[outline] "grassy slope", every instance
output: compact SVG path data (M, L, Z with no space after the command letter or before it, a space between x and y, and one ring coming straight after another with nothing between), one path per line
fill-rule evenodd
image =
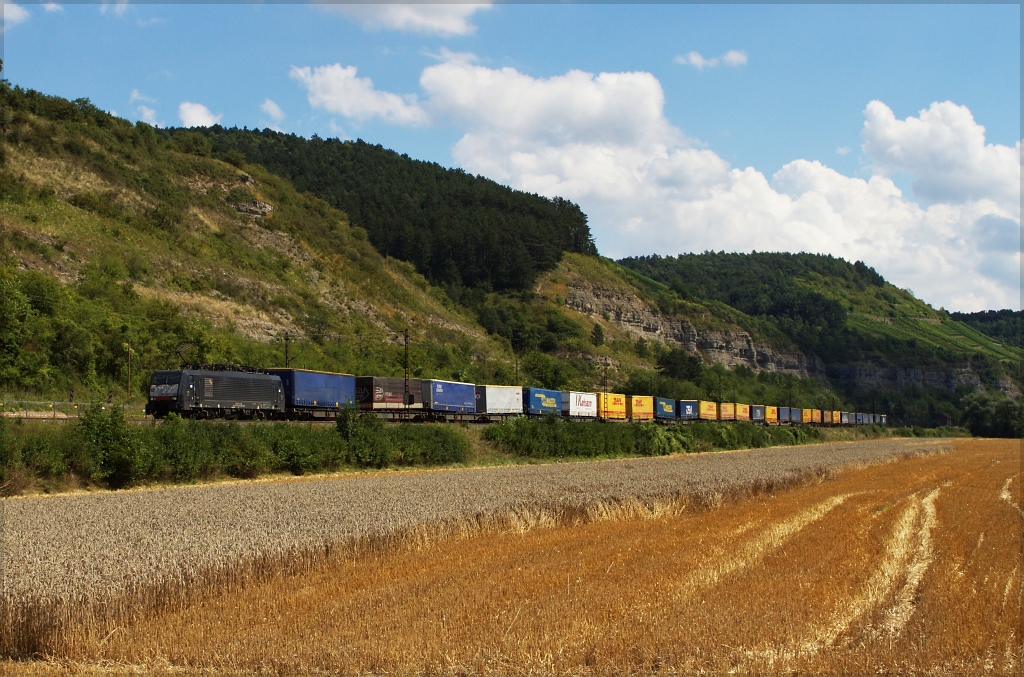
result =
M302 339L293 344L294 365L386 374L401 370L400 334L407 326L413 335L416 363L433 376L467 375L476 359L486 355L499 364L510 361L510 355L404 262L382 258L370 245L363 230L349 225L347 216L310 195L299 195L287 182L257 167L237 168L217 160L182 153L161 142L146 146L146 130L110 117L104 128L91 121L53 122L19 110L13 121L3 172L28 193L26 198L0 201L1 228L10 247L8 262L18 268L43 271L74 289L91 266L109 268L120 284L130 286L140 297L170 303L205 322L221 340L202 357L211 361L242 361L263 366L281 363L283 333ZM238 213L228 202L240 199L260 199L274 206L272 215L262 219ZM247 173L256 183L249 187L239 178ZM160 223L160 209L170 216ZM177 358L163 354L164 363Z

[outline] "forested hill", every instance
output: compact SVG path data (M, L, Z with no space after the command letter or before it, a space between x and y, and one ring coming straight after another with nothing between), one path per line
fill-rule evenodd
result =
M912 294L889 283L872 268L859 261L852 264L836 257L802 253L704 253L671 257L651 256L622 259L619 264L667 285L686 299L719 301L740 310L758 322L775 327L793 340L803 352L820 357L827 364L877 363L901 367L940 365L969 365L992 385L1006 374L1019 381L1019 352L1003 344L1013 344L999 336L996 340L915 298Z
M1021 332L1024 328L1024 312L1007 309L997 311L991 310L969 313L951 312L951 318L964 323L981 332L1006 344L1024 348L1024 337Z
M413 263L421 274L452 292L464 287L500 290L527 290L541 272L554 268L565 251L596 254L585 214L574 203L558 198L552 200L507 188L490 180L409 157L362 141L313 138L306 139L293 134L217 127L196 131L175 129L164 132L182 145L191 139L190 152L261 165L292 182L298 190L311 193L346 212L354 224L365 228L379 253Z

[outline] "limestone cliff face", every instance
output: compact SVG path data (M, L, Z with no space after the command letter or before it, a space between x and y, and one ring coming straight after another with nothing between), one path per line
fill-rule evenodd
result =
M706 362L733 368L743 365L757 371L781 372L828 381L849 389L902 389L911 385L951 391L963 386L973 390L983 389L980 377L967 366L949 368L940 366L905 368L863 364L825 364L820 358L807 356L799 352L784 352L767 345L756 343L748 333L739 329L723 330L699 328L686 318L662 315L639 297L624 290L606 288L577 281L568 285L566 306L594 318L605 317L634 337L678 346L690 352L702 355ZM1000 390L1014 396L1020 393L1008 378L1000 385Z
M982 388L980 377L966 366L950 368L942 367L915 367L911 368L889 367L866 364L857 364L849 365L833 364L826 367L826 375L835 382L853 385L861 389L876 388L884 388L901 389L909 386L928 387L944 390L954 390L962 386L975 390Z
M824 378L825 368L821 360L798 352L780 352L769 346L755 343L749 333L738 329L720 330L699 328L686 318L662 315L640 298L624 291L577 283L568 285L567 307L595 318L604 317L635 337L678 346L692 353L701 353L707 362L733 368L743 365L755 370L790 373L805 377Z

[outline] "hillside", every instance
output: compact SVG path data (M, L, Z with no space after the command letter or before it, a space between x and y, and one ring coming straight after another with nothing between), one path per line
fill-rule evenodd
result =
M487 364L491 377L511 377L508 353L408 264L378 255L363 229L351 226L346 215L257 166L240 167L186 152L143 123L135 125L102 112L84 100L73 102L4 86L0 91L6 140L0 181L0 237L3 241L2 304L4 353L0 360L0 376L5 392L59 395L74 387L97 393L126 387L128 349L132 350L133 397L144 392L138 374L182 361L242 363L261 366L283 363L286 335L292 365L362 373L401 374L403 367L402 331L410 328L416 371L449 378L482 378L474 365Z
M1004 345L897 289L863 265L812 255L699 255L614 261L565 247L532 271L529 285L502 289L488 281L443 279L438 287L409 262L383 255L347 213L234 152L218 152L205 135L189 132L164 133L110 116L83 100L71 101L0 85L4 142L0 168L0 345L0 395L63 400L72 388L80 399L101 399L110 391L140 402L147 371L188 361L275 365L301 366L362 374L399 375L404 369L403 331L409 329L414 376L591 390L606 388L636 393L888 412L899 422L931 424L940 412L959 418L965 396L977 390L1018 392L1021 349ZM481 211L473 203L447 203L453 222L468 223ZM412 163L428 174L441 169L377 149L396 163ZM513 198L542 210L558 203L516 193ZM416 236L433 243L445 235L424 226ZM472 178L473 186L500 194L495 184ZM127 394L129 350L134 378ZM472 177L444 174L455 183Z
M950 312L950 317L956 321L961 322L1002 343L1024 349L1024 311L1004 309L999 311L992 310L969 313Z
M733 254L711 252L667 257L656 256L628 258L619 263L665 284L684 297L696 300L713 300L728 304L761 325L770 326L785 334L804 353L822 360L830 377L843 380L854 365L901 370L943 369L973 374L984 386L1016 393L1021 384L1021 349L992 338L885 281L878 273L859 261L853 264L830 256L767 253Z
M456 301L462 287L502 290L527 290L539 274L555 267L564 252L596 254L584 213L571 202L558 198L553 200L513 190L482 177L420 161L365 142L302 137L270 131L227 129L216 126L196 131L178 129L160 132L182 145L187 144L192 152L261 165L292 182L298 190L312 193L349 215L352 222L366 230L373 245L384 255L413 263L432 283L444 286Z

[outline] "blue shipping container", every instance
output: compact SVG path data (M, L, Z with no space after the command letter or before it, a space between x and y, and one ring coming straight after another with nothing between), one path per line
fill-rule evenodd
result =
M540 415L553 414L557 416L561 416L561 410L562 392L559 390L552 390L536 388L523 388L523 396L524 412L530 415Z
M286 404L289 409L321 410L322 411L334 410L355 405L355 377L351 375L289 368L290 369L267 369L268 373L279 376L282 381Z
M781 423L786 423L790 422L790 407L778 407L778 421Z
M802 423L802 409L795 407L790 407L790 423Z
M476 388L474 384L427 379L423 379L422 384L422 392L424 408L433 411L464 413L476 413Z
M678 418L681 420L697 420L699 417L698 401L692 401L678 400Z
M657 397L655 399L655 410L654 414L657 419L668 420L675 420L677 417L677 413L675 400Z
M751 420L754 422L765 422L765 405L751 405Z

